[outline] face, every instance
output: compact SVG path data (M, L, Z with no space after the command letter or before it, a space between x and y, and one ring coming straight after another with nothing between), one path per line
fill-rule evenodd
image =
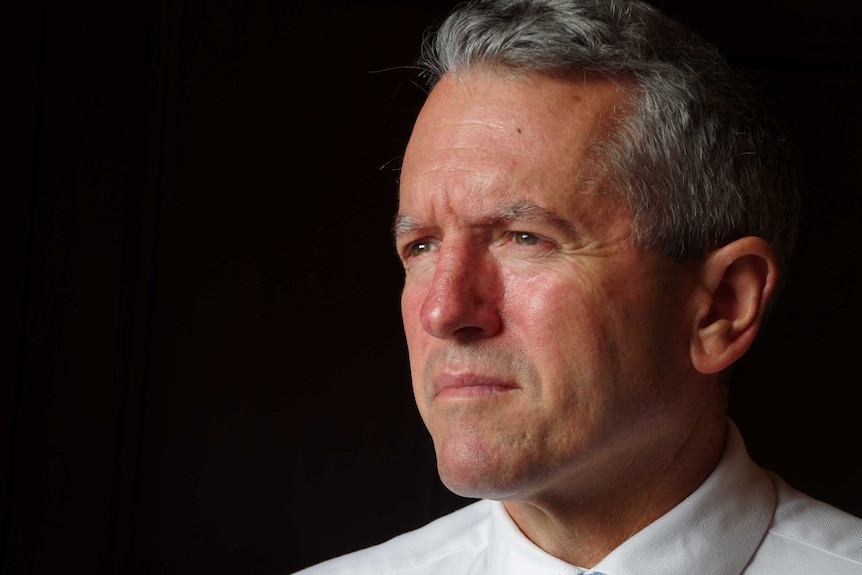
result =
M686 268L653 252L636 249L630 241L631 217L625 205L607 190L587 160L591 141L602 134L615 110L625 106L625 95L614 82L554 79L542 76L514 77L476 72L456 79L447 75L436 85L419 115L404 157L396 231L397 246L406 270L402 307L416 404L434 442L441 479L451 490L465 496L513 500L595 488L611 473L645 464L691 421L699 407L688 354L689 330L685 301L691 283Z

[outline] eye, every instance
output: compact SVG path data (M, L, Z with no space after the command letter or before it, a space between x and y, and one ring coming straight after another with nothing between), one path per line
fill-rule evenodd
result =
M542 241L539 237L533 234L525 232L513 232L512 237L515 244L526 246L534 246L538 244Z
M514 251L511 253L531 257L546 255L550 255L556 252L559 246L556 242L546 236L530 232L520 231L509 231L505 233L503 245L507 245Z
M429 242L422 241L420 242L415 242L409 246L408 253L410 257L415 257L431 251L432 247Z
M423 240L418 240L407 244L404 248L402 252L404 259L410 259L418 257L428 253L436 249L436 245L430 240L425 239Z

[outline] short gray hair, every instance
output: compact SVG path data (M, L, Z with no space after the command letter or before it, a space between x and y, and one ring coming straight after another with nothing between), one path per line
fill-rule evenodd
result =
M520 73L538 72L549 75L598 74L618 79L629 90L634 108L616 123L608 140L594 143L601 169L615 191L623 195L634 215L633 240L642 247L653 247L678 261L698 256L741 237L760 236L776 251L780 266L786 268L794 247L799 208L799 192L789 142L780 135L750 82L727 63L714 46L644 2L619 0L474 0L460 5L425 39L418 63L430 89L446 73L498 67Z

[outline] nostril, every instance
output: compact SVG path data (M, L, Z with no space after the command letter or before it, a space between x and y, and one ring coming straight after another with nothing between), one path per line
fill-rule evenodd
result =
M452 333L452 338L460 343L467 343L488 337L497 332L489 331L485 331L484 329L477 327L464 327L456 330Z

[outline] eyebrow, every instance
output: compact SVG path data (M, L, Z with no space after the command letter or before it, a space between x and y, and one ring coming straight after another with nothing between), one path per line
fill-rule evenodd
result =
M471 224L473 225L487 227L499 226L524 221L535 221L540 220L548 223L568 234L576 234L575 228L569 221L548 209L526 201L521 201L501 206L490 214ZM396 236L414 233L426 227L423 223L419 221L409 214L401 213L396 215L393 225L393 231Z

